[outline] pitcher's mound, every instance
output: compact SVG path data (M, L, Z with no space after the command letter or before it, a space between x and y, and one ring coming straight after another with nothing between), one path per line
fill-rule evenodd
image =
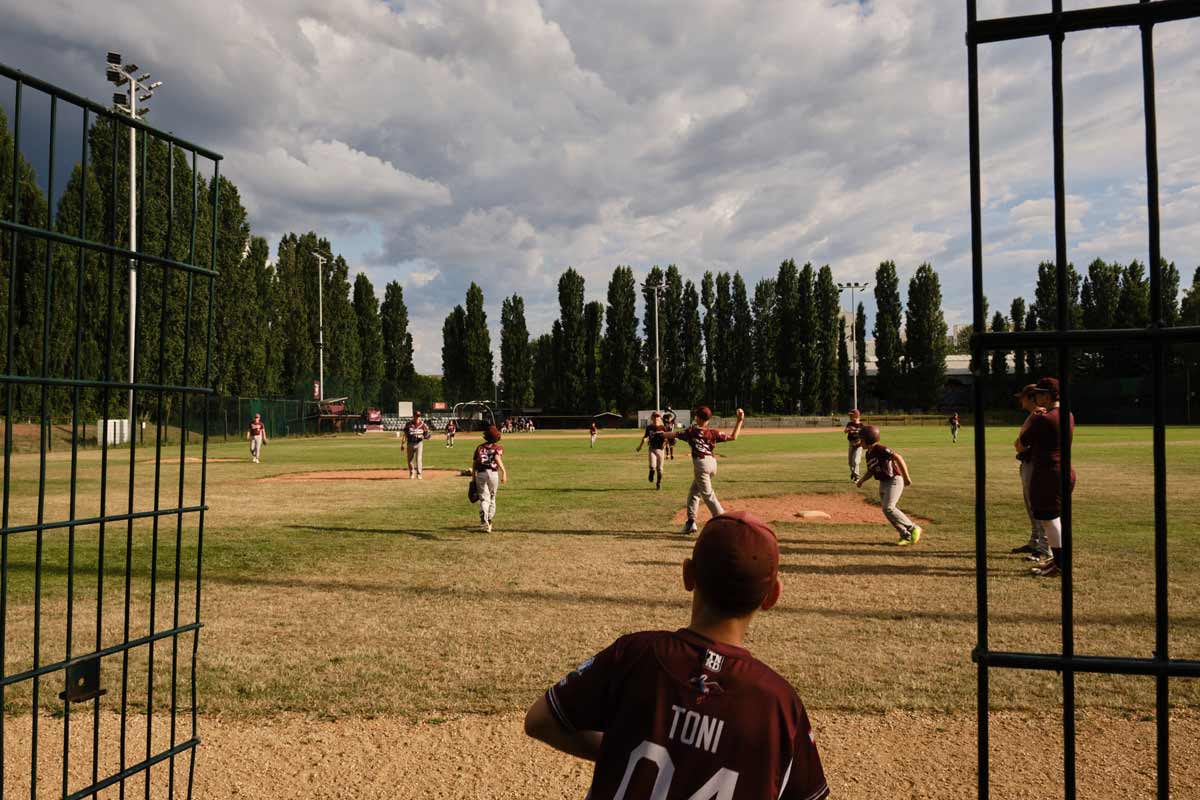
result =
M796 494L766 497L739 498L722 504L730 511L747 511L768 522L805 522L823 524L887 524L879 506L868 503L864 495L850 492L835 494ZM697 522L701 527L711 516L702 504ZM686 509L674 514L673 522L678 524L686 521ZM914 521L923 522L928 520L909 514Z
M408 469L374 469L372 470L334 470L287 473L268 477L260 478L261 481L276 482L324 481L341 481L364 480L378 481L385 480L408 480ZM457 476L461 473L457 470L435 469L424 469L423 480Z

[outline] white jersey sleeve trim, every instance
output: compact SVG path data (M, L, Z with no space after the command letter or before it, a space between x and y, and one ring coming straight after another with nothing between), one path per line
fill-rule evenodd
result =
M576 728L569 720L559 703L554 687L550 687L546 694L552 712L561 725L570 733L576 732Z

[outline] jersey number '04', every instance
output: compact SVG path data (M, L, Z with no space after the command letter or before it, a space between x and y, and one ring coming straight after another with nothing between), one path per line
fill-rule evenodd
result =
M614 800L625 800L628 786L638 763L644 759L656 765L657 775L650 795L647 800L666 800L674 774L674 764L668 751L662 746L646 740L631 752L625 773ZM733 800L739 773L722 767L700 788L690 796L689 800Z

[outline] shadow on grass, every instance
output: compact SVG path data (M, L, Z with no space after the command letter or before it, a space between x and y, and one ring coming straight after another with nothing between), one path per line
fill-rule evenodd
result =
M874 556L889 550L896 550L895 541L874 543L857 543L860 547L823 546L809 547L786 545L780 545L780 555L805 556ZM952 559L962 561L973 560L973 553L965 551L938 551L924 550L920 552L922 558ZM876 549L865 549L868 547Z
M966 577L974 574L974 569L969 567L934 566L917 562L910 563L821 565L799 564L780 564L779 571L786 574L848 576L869 575L873 576L896 575L907 575L937 577ZM679 567L676 562L653 560L636 560L624 562L632 566L646 566Z
M446 540L445 534L460 533L464 531L454 529L436 530L420 530L396 528L392 529L327 526L311 525L286 525L286 529L305 531L316 533L334 533L400 535L407 536L423 540L438 541Z

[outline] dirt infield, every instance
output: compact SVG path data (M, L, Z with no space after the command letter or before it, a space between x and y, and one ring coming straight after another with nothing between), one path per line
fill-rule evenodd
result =
M723 503L728 511L748 511L768 522L806 522L820 524L877 524L885 521L880 506L868 503L865 495L852 492L835 494L796 494L766 497L742 498ZM703 505L696 521L701 525L711 516ZM686 519L686 510L680 510L673 518L674 523L683 523ZM924 523L929 520L910 515L913 520Z
M414 721L392 718L324 720L290 714L254 721L201 718L195 796L205 798L354 798L577 799L585 796L591 765L552 751L522 735L522 713ZM851 714L810 709L832 795L840 800L899 798L965 800L976 797L976 724L974 715L896 712L881 715ZM1154 796L1154 723L1150 717L1088 711L1079 714L1078 794L1096 800ZM1062 795L1060 715L1004 713L990 716L991 791L995 798L1048 798ZM1200 797L1200 755L1190 744L1200 739L1200 716L1179 711L1172 717L1172 796ZM10 736L4 787L28 796L29 747L27 734ZM62 774L58 751L51 746L38 749L42 779ZM144 748L145 717L130 716L127 728L133 753ZM90 769L90 757L72 759L72 788L81 785ZM105 716L103 741L114 744L117 716ZM28 732L28 717L11 720L13 733ZM85 738L92 732L89 724L72 725L72 735ZM186 786L186 756L177 761L177 778ZM107 748L102 776L115 761L116 748ZM127 788L141 797L144 781L134 778ZM157 788L166 783L162 765L153 781ZM155 731L167 731L167 719L158 719Z
M408 480L408 469L375 469L373 470L330 470L286 473L257 479L266 482L338 481L364 480L371 481L394 480ZM422 473L425 478L460 477L460 470L426 469Z

